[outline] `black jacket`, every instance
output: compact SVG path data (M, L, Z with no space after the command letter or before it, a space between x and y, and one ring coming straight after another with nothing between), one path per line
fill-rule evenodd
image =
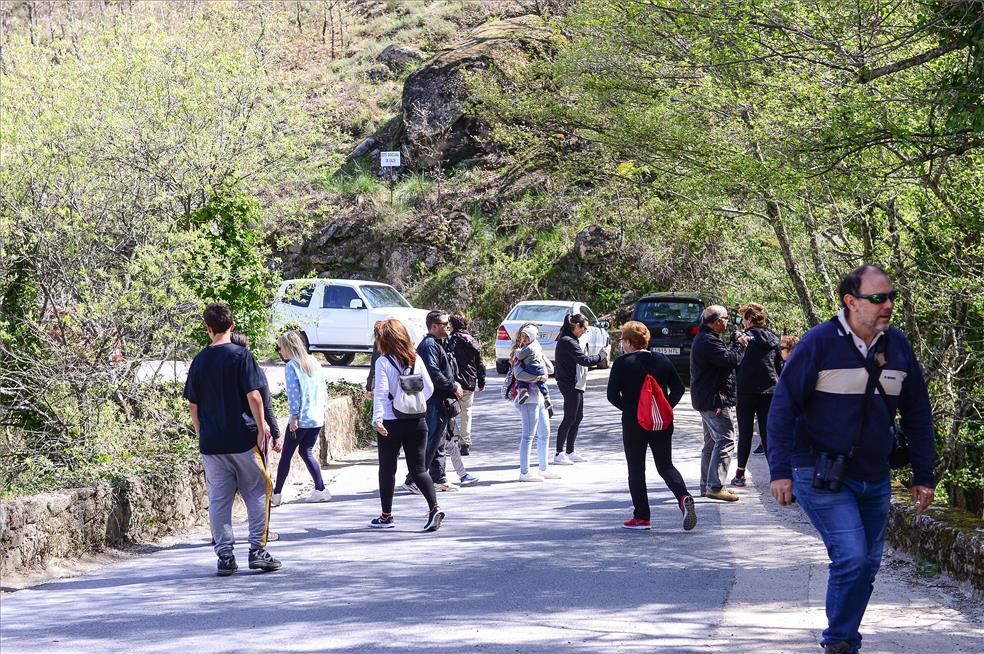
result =
M639 351L617 357L612 365L607 388L607 398L610 403L621 410L623 423L637 424L637 409L642 385L647 373L651 375L660 386L671 406L676 406L684 394L684 385L671 361L665 355L646 351Z
M728 347L709 326L702 325L693 342L691 354L691 397L693 408L699 411L711 411L726 407L736 406L735 369L742 360L742 347L736 343Z
M433 335L428 334L417 347L417 354L421 357L434 385L434 393L431 400L443 400L454 396L455 386L455 366L453 358L448 353L446 342L437 340Z
M260 389L264 410L264 415L270 431L271 436L274 440L280 438L281 433L272 404L272 398L268 384ZM266 378L265 373L261 372L265 381Z
M485 387L486 368L481 355L479 343L467 330L460 330L451 334L448 340L449 348L457 365L457 374L456 379L464 390L471 391Z
M600 353L596 355L586 355L577 339L570 335L562 335L560 339L557 341L554 360L555 364L555 378L558 385L574 386L576 381L576 365L588 367L593 366L601 362L604 355Z
M736 373L737 390L739 394L745 393L752 394L769 394L774 393L779 369L782 365L776 362L781 360L779 353L779 337L775 332L763 327L752 327L744 332L750 339Z

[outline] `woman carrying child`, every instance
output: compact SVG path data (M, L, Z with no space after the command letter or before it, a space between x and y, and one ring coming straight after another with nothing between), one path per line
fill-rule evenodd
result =
M552 368L538 341L538 329L534 323L525 323L520 329L514 341L510 358L512 362L512 374L516 382L516 391L513 398L522 420L522 433L520 441L520 482L541 482L545 479L559 479L560 475L547 469L547 454L550 429L547 408L548 397L545 385ZM530 471L529 462L532 440L535 435L537 443L538 459L538 472Z

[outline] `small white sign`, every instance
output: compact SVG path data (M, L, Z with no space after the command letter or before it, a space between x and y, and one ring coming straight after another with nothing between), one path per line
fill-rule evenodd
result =
M401 167L401 155L400 151L382 151L380 154L380 167Z

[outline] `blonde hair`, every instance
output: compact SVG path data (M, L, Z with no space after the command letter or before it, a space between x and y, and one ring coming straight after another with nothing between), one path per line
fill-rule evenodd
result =
M638 350L645 350L648 346L650 339L650 333L647 327L643 323L636 321L631 321L624 323L621 327L621 338L628 341Z
M317 361L307 350L305 342L297 331L290 330L283 333L277 340L277 347L279 352L288 360L294 361L302 367L309 377L313 377L316 371L320 367Z

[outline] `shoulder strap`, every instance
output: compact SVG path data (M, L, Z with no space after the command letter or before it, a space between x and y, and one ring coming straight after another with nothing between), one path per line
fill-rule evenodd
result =
M386 355L385 357L398 372L400 374L408 374L403 371L407 370L412 373L412 368L405 368L398 363L391 355Z
M870 399L875 389L878 389L888 409L891 410L889 402L879 378L881 371L875 362L871 361L861 354L854 342L852 335L849 331L843 331L844 335L847 340L849 348L861 362L868 374L868 380L866 387L861 422L857 437L853 441L849 456L853 456L854 451L863 433ZM837 321L838 330L843 330L843 326ZM887 338L886 334L881 338Z

